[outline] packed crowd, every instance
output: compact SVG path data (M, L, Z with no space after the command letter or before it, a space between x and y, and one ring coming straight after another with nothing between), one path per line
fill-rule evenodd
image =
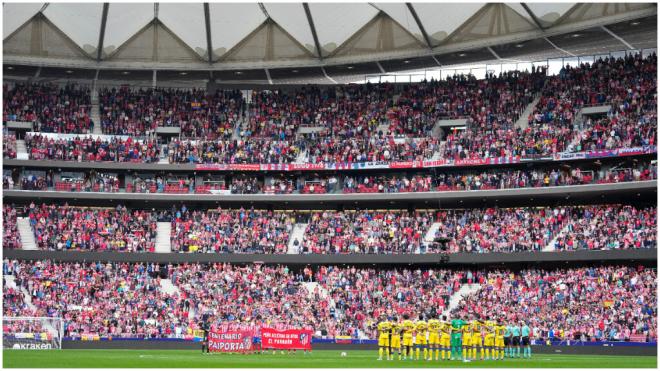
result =
M253 194L262 193L264 188L262 182L259 181L257 177L253 176L238 176L232 178L230 188L230 192L233 194Z
M532 269L515 272L499 270L485 273L476 280L481 286L478 292L464 298L452 314L466 317L496 317L504 315L509 322L527 321L537 338L548 339L550 333L564 333L564 338L571 340L606 340L621 341L630 339L631 335L644 335L649 339L657 339L657 269L626 267L604 266L598 267L561 269L554 270Z
M655 208L638 208L626 205L599 205L589 206L502 209L498 208L454 210L442 210L437 213L436 220L441 222L434 237L450 239L445 248L449 252L471 252L476 253L497 252L540 251L549 246L550 242L557 236L557 240L550 248L557 250L589 249L594 250L644 248L656 248L655 231L657 220Z
M400 86L392 84L307 87L291 91L253 91L251 103L246 103L240 91L216 91L213 95L200 90L149 89L144 90L108 89L101 92L102 124L103 133L139 136L151 134L157 126L180 126L184 137L198 140L176 139L167 147L170 163L212 163L235 164L256 163L331 162L406 161L436 158L453 159L475 159L526 156L547 156L562 152L612 149L655 144L657 120L656 87L657 56L630 55L624 58L597 59L594 63L563 67L557 76L547 76L543 68L527 72L512 71L478 80L472 76L458 76L447 79ZM69 102L79 94L87 99L83 89L62 88L61 92L42 86L17 93L5 105L5 116L9 116L20 107L32 107L22 101L43 101L42 88L52 100L71 104L75 108L85 106ZM468 121L465 130L450 130L442 134L443 142L429 135L437 119L464 118ZM604 117L578 117L579 110L586 106L611 104L612 110ZM58 120L52 130L45 127L41 131L89 133L67 119ZM537 94L539 99L525 125L517 125L515 121ZM154 162L153 156L143 154L131 157L132 161ZM46 152L48 146L36 143L33 147ZM62 159L72 160L69 151L63 151ZM232 139L235 128L240 128L238 139ZM316 128L302 133L299 129L306 126ZM52 102L46 105L45 112L58 111L50 108ZM55 155L40 153L41 158ZM103 161L121 161L112 157Z
M396 175L386 176L346 176L343 181L343 193L386 193L409 192L427 192L433 190L433 180L431 175L397 176Z
M64 336L80 336L89 334L105 336L154 338L175 337L174 328L182 323L187 323L188 314L183 302L174 294L168 294L163 291L157 273L160 268L157 264L132 263L58 263L46 260L29 263L4 260L5 267L10 266L18 286L25 288L31 297L32 304L36 307L36 316L60 317L64 319Z
M657 241L656 237L657 227L657 208L653 207L647 208L636 208L632 206L620 206L604 206L596 208L588 207L574 209L570 218L566 223L565 230L559 233L554 245L554 250L576 250L580 249L597 250L656 248Z
M376 338L375 323L382 314L401 317L405 314L421 315L425 318L436 318L448 307L449 299L465 283L479 284L478 290L464 298L451 314L465 318L504 317L510 322L524 320L530 324L534 338L541 340L563 333L566 340L627 340L633 335L643 335L649 340L657 339L656 270L642 267L610 266L542 270L534 269L515 271L502 269L481 271L437 269L365 268L329 266L309 267L295 271L285 266L254 264L240 266L223 263L206 264L190 263L166 267L151 263L56 263L49 261L21 262L4 259L3 266L4 274L13 274L18 287L26 288L39 315L65 318L65 336L88 334L119 337L178 338L191 335L205 317L216 323L237 322L256 325L277 323L300 327L312 327L318 337L350 336L356 338ZM19 292L5 289L3 293L4 313L16 316L28 313ZM159 275L165 269L178 292L167 294L162 290Z
M31 227L34 233L37 247L41 249L52 250L86 250L103 251L110 250L131 252L136 251L154 251L157 230L156 223L158 215L148 211L129 210L125 207L120 205L115 208L85 208L54 204L37 206L32 202L27 210Z
M206 141L202 140L194 141L176 139L170 142L167 149L168 158L170 163L225 164L270 163L288 163L295 162L302 148L298 144L291 141L278 141L258 138L260 139L216 141Z
M91 109L91 98L89 88L69 84L62 87L54 84L26 84L18 83L12 86L3 85L3 122L10 121L33 122L35 131L54 133L69 133L84 134L91 133L93 124L89 116Z
M236 124L240 117L245 105L241 92L236 90L228 91L217 90L214 94L208 94L205 90L157 89L131 89L127 87L100 90L99 97L102 129L104 134L114 134L140 136L154 132L158 126L176 126L181 128L181 135L188 137L203 137L211 139L229 139L232 135Z
M2 245L4 249L17 249L22 247L21 240L18 230L17 225L17 209L11 205L7 204L3 204L3 223L2 227L3 233L3 245Z
M427 251L426 245L423 240L425 234L434 222L433 212L425 211L408 212L404 211L356 211L332 211L315 212L310 215L304 239L299 243L298 253L331 254L354 253L383 254L422 253Z
M184 206L173 212L172 218L171 241L172 251L179 252L189 252L246 253L282 254L287 252L289 237L295 222L292 214L288 212L247 209L220 209L204 211L190 210Z
M17 151L16 138L15 134L3 133L3 158L11 159L15 159L17 156Z
M140 141L130 138L124 139L114 138L110 141L88 137L78 137L70 139L60 138L56 139L36 134L26 136L25 140L30 159L35 160L91 161L136 162L152 163L159 161L160 147L156 140L148 139Z

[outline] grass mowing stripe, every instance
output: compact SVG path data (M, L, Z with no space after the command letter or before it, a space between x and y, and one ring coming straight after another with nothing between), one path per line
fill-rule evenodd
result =
M232 367L237 368L295 368L299 367L322 368L336 367L340 368L355 367L372 368L376 367L389 368L536 368L562 367L594 368L611 367L637 367L654 368L657 364L657 357L605 356L553 354L537 354L531 359L506 359L502 361L475 361L466 363L458 361L377 361L377 351L347 351L348 357L340 357L340 351L315 351L311 354L304 355L300 353L290 355L270 352L266 354L248 355L226 354L201 355L200 351L182 350L68 350L37 351L23 350L3 350L3 366L7 368L18 367L50 368L55 367L78 368L120 367L129 368L149 367L158 368Z

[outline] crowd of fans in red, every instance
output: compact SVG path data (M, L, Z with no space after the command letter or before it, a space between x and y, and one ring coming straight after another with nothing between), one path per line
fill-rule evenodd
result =
M104 134L113 134L139 136L154 132L157 127L162 126L169 127L173 126L180 127L182 135L188 137L205 137L211 139L225 140L230 138L245 106L244 99L240 91L234 90L223 91L218 89L214 94L209 94L204 90L154 89L137 89L133 90L127 87L102 89L99 93L101 120L101 126Z
M115 208L87 208L53 204L37 206L33 202L28 206L27 212L30 224L35 236L35 241L38 248L50 250L88 250L103 251L110 250L131 252L136 251L142 251L153 252L155 247L157 214L149 211L129 210L125 207L120 205Z
M61 87L55 84L28 84L18 83L11 86L3 84L3 122L11 121L30 122L35 124L34 131L53 133L71 133L84 134L91 133L93 124L89 116L91 109L91 97L89 88L70 84Z
M328 88L308 87L291 91L253 91L252 101L247 104L239 91L221 91L211 94L197 90L107 88L100 93L103 133L140 136L152 133L157 126L180 126L184 137L191 137L199 140L177 139L170 144L167 154L171 163L291 163L303 156L305 162L347 162L424 160L433 158L464 159L551 155L555 153L607 149L655 144L657 119L656 88L657 56L628 55L624 58L611 58L573 67L565 66L557 76L546 76L545 69L536 69L531 72L509 72L479 80L471 76L458 76L445 80L398 86L393 84L336 86ZM85 103L90 99L87 90L68 87L58 90L51 86L17 85L14 89L4 88L11 98L5 101L5 119L29 119L39 121L46 132L89 133L88 127L78 122L89 122ZM438 119L459 117L468 119L467 129L448 131L444 142L430 137L429 133ZM579 110L585 106L610 104L612 108L605 117L576 119ZM38 119L29 115L35 104L48 115L60 112L60 108L84 118L50 120ZM525 127L517 127L516 120L538 92L541 96ZM38 151L48 152L49 143L33 143ZM153 162L152 156L131 156L134 161ZM317 127L310 133L301 133L299 129L308 126ZM239 131L238 139L231 139L236 127ZM104 161L121 161L121 157L111 158Z
M15 134L3 133L3 158L11 159L15 159L17 157L17 153L16 138Z
M113 209L31 204L26 209L38 248L53 250L88 250L153 251L157 232L156 221L171 220L171 248L176 252L254 253L281 254L289 252L307 254L383 254L459 252L476 253L557 250L600 250L656 248L655 230L658 212L652 207L637 207L629 205L617 205L460 209L404 211L392 210L355 210L311 212L277 211L246 209L189 210L184 206L168 211L129 210L121 205ZM7 225L3 233L6 248L20 248L20 239L15 227L16 209L4 207ZM295 223L307 223L303 238L291 237ZM438 243L439 239L447 240L446 244Z
M564 338L573 341L611 340L616 341L630 340L631 335L641 335L648 340L657 339L657 269L623 266L602 266L598 267L560 269L554 270L532 269L515 272L500 270L479 273L473 282L482 285L476 293L465 297L452 313L463 318L498 318L503 315L510 324L525 321L532 330L533 338L542 339L559 338L558 334L564 332Z
M425 234L429 229L434 221L433 213L428 211L407 212L403 211L359 211L331 211L315 212L310 215L305 235L298 248L298 253L330 254L353 253L383 254L400 253L423 253L426 249L423 239Z
M3 207L3 222L2 226L3 234L3 249L17 249L22 247L20 236L18 232L17 225L17 209L11 205L5 204Z
M56 139L36 134L26 136L25 140L30 160L39 160L86 161L96 161L152 163L159 161L160 147L156 140L150 139L141 140L114 138L110 141L88 137L77 137L69 139L61 138Z
M368 268L325 266L294 271L287 267L256 264L238 266L225 263L208 264L186 263L168 268L170 279L178 290L167 294L162 287L158 273L166 267L151 263L56 263L51 261L19 262L4 259L2 273L13 275L17 286L27 289L37 313L28 309L19 290L2 290L5 315L37 315L65 318L65 336L80 336L84 334L119 337L178 338L191 335L205 316L210 316L215 324L240 321L245 324L281 324L312 327L318 337L346 335L358 338L376 338L377 332L375 326L381 314L401 317L405 313L437 318L448 305L449 299L464 283L481 284L477 292L464 298L452 314L469 318L498 318L503 314L508 322L525 320L532 329L532 339L558 338L561 332L569 340L627 340L633 335L642 335L653 341L657 337L656 306L657 279L655 269L617 266L604 266L583 268L473 271L468 270Z
M195 252L283 254L287 252L289 237L295 223L292 213L288 212L247 209L221 209L204 211L190 210L184 206L175 211L172 216L171 241L172 251L179 252Z
M657 213L655 208L637 208L632 206L612 205L599 205L597 206L578 206L504 209L496 208L456 210L439 210L436 220L441 222L435 236L450 239L445 249L449 252L471 252L475 253L529 251L540 251L547 247L553 239L558 238L550 248L557 250L576 250L580 249L601 250L643 248L656 248L655 230L657 221Z

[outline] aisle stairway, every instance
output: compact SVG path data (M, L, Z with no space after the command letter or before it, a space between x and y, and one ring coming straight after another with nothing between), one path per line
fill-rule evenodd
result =
M569 223L566 223L566 224L543 249L542 251L546 252L549 251L555 251L555 243L558 238L565 235L569 227Z
M529 126L528 119L529 115L534 111L534 109L540 100L540 95L539 95L529 104L523 112L518 119L515 124L515 128L518 128L525 129Z
M17 228L21 239L22 249L25 250L37 250L36 242L35 239L34 234L30 225L29 218L25 217L17 217Z
M171 222L157 222L157 233L155 251L157 253L171 253L171 239L170 241L171 233Z
M25 140L17 140L16 143L16 151L17 157L15 157L19 160L28 160L29 156L26 145Z
M299 254L298 249L302 244L304 237L305 232L308 224L306 223L296 223L291 233L288 243L288 249L287 254ZM294 241L297 239L299 243L298 247L294 246Z
M429 245L431 243L435 240L435 236L441 225L441 223L439 222L434 222L430 227L424 236L424 237L423 241L425 245Z
M177 286L172 283L171 279L161 279L160 282L161 287L162 291L169 295L177 294L180 292Z
M100 113L98 92L95 88L91 93L91 102L92 106L91 109L90 116L94 124L93 132L92 133L96 135L101 135L102 133L100 115Z
M455 309L456 309L463 298L469 295L476 293L480 290L481 286L480 284L463 284L458 291L453 294L449 300L449 304L447 308L442 314L450 317L450 313Z

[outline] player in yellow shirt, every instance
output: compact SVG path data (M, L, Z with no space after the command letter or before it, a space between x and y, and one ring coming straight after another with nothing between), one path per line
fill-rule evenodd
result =
M404 361L408 357L413 358L412 352L413 340L413 332L415 328L413 321L409 320L407 315L404 315L404 320L402 324L403 334L402 338L403 342L402 344L404 352Z
M429 346L429 355L428 359L430 362L433 358L433 354L435 350L435 361L439 360L440 350L439 351L440 341L440 330L441 322L437 319L430 319L428 322L429 342L428 340Z
M495 341L496 323L489 318L488 316L484 324L485 335L484 340L484 345L486 357L487 360L491 359L491 350L493 355L493 359L496 359Z
M379 348L379 356L378 360L382 360L383 354L385 353L387 358L389 358L390 336L392 325L389 321L388 322L384 314L381 318L381 322L379 322L377 326L379 334L378 344Z
M462 357L463 361L467 360L469 356L468 354L469 350L471 347L471 328L470 324L466 321L467 322L464 322L461 328L462 340Z
M504 333L505 335L506 326L502 324L495 324L495 343L494 348L495 348L494 352L498 353L492 358L502 360L504 359L505 348Z
M427 330L428 326L426 321L424 321L422 316L420 316L418 321L415 324L415 334L416 356L416 360L420 360L420 349L423 349L423 353L424 359L427 359L428 352L427 347Z
M398 360L402 360L401 345L401 336L403 328L401 323L398 323L398 318L393 318L390 343L391 353L390 360L394 360L394 351L397 351L398 355Z
M442 360L449 360L451 353L451 323L447 321L447 316L443 315L440 329L441 333L440 338L440 344L441 350Z
M471 340L471 347L472 353L471 357L473 361L477 359L477 350L479 347L480 353L480 359L483 360L484 358L483 340L481 331L482 329L482 323L477 320L473 320L471 326L472 335Z

